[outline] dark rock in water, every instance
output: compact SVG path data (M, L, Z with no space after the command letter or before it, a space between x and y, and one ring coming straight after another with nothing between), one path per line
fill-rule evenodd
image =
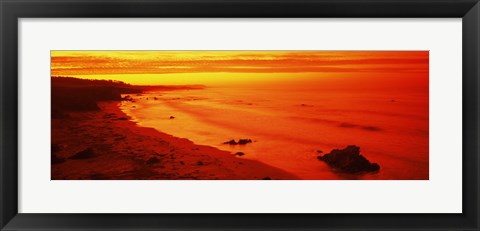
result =
M170 116L169 119L174 119L175 117L174 116Z
M353 145L349 145L345 149L339 150L341 149L334 149L329 153L322 156L318 156L318 159L327 163L330 167L334 168L343 172L350 173L373 172L379 171L380 167L377 163L372 163L360 154L360 147Z
M263 180L273 180L269 177L265 177L263 178L261 179Z
M87 159L91 158L95 156L95 154L92 148L88 148L84 150L79 152L74 155L68 158L71 159Z
M236 154L235 155L239 156L243 156L246 154L242 152L236 152Z
M155 100L159 99L157 97L153 97L154 101Z
M205 164L201 161L199 161L198 160L197 165L203 166Z
M252 140L250 139L239 139L238 143L233 139L231 140L223 143L223 144L238 145L236 144L243 145L244 145L248 143L252 143Z
M128 95L124 97L123 96L122 100L127 101L133 101L133 98L129 95Z
M233 139L229 141L222 143L225 144L235 145L238 143Z
M313 107L313 105L310 105L308 104L303 103L299 106L306 107Z
M118 118L118 120L127 120L129 119L125 117L122 117Z
M248 143L252 143L252 140L250 139L239 139L238 144L243 145Z
M320 154L324 152L321 150L317 150L317 154L318 153Z
M146 164L152 165L153 164L159 163L160 161L158 158L154 157L150 158L146 161Z

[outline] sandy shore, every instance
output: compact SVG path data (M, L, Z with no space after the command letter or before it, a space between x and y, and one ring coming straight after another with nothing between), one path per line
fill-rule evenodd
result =
M189 180L193 179L222 180L288 179L298 179L297 177L282 170L256 161L243 159L231 153L207 146L197 145L186 139L178 138L158 131L152 128L141 127L132 122L118 107L118 102L103 102L98 104L101 111L68 113L70 118L52 119L52 169L51 176L52 180L73 179L118 179L127 180L156 179L161 180L166 179ZM77 155L83 151L88 155Z

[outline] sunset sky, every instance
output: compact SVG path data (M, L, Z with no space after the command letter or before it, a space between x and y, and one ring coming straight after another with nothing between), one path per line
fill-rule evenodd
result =
M287 80L296 81L323 78L349 76L353 75L358 77L375 75L404 76L428 76L429 55L428 51L51 51L51 76L67 76L92 79L107 79L118 80L133 84L145 85L166 84L195 84L236 83L258 81L272 81Z

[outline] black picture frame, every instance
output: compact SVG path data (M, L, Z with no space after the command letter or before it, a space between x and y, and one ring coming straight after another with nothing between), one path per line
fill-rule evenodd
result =
M480 6L477 0L143 0L139 1L131 0L110 1L106 0L0 0L1 29L0 128L0 226L2 230L158 230L349 230L479 230L479 106ZM250 17L264 18L269 17L324 17L415 18L462 18L463 54L463 91L462 95L463 117L463 213L459 214L30 214L18 213L18 113L18 18L49 18L57 18L89 17L96 18L145 17L212 17L216 18L233 17L245 18Z

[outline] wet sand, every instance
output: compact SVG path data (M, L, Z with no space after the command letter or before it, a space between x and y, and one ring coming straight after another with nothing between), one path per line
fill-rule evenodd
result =
M296 88L289 86L269 86L257 87L253 86L207 86L203 89L166 91L145 91L140 94L123 94L132 100L122 102L119 108L133 119L139 126L150 127L177 137L186 138L197 144L206 145L233 153L240 152L245 154L240 158L258 161L294 174L303 180L424 180L429 178L429 135L428 92L401 89L396 91L335 90L321 89L321 85L309 88ZM350 145L360 146L362 155L372 162L379 164L381 168L379 172L364 174L347 174L337 171L316 158L335 149L343 149ZM233 139L251 139L253 143L242 145L231 145L223 143Z
M97 103L101 111L77 112L68 113L69 117L52 119L52 162L51 180L58 180L175 180L191 180L195 179L214 180L231 180L286 179L291 180L299 178L282 170L262 163L258 161L239 158L232 153L208 146L197 145L187 139L179 138L160 132L152 128L137 126L135 122L130 121L126 114L119 109L117 101ZM89 155L78 158L73 157L84 150L88 150Z

